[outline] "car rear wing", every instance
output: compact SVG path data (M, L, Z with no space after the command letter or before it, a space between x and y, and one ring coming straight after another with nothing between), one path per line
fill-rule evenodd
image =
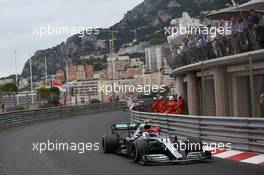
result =
M138 124L130 123L126 123L121 124L113 124L111 128L112 132L119 131L123 131L121 130L125 131L129 131L138 130L136 129L140 126Z

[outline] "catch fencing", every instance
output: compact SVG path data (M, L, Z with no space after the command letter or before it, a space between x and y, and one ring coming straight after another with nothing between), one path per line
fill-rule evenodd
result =
M121 110L125 104L121 102L116 102L118 103L108 104L100 104L80 105L76 106L58 107L49 108L32 110L19 111L15 112L7 113L0 114L0 129L7 128L14 126L43 120L60 118L65 117L71 117L90 114L93 113L105 112L110 111L114 111Z
M131 120L137 123L141 123L147 120L154 126L158 126L161 127L163 133L168 133L173 139L176 135L180 139L184 140L189 137L198 137L202 139L204 143L226 144L224 145L231 143L232 149L236 149L255 152L259 152L264 153L264 118L252 118L230 117L213 117L195 116L173 115L153 113L141 112L135 111L131 111Z

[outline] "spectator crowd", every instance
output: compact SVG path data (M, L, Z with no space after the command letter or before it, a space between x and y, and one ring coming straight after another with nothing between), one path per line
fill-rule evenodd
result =
M196 62L203 61L220 57L251 51L260 49L264 49L264 16L252 9L249 16L244 18L241 13L241 17L231 17L230 20L226 20L222 19L218 22L220 27L224 28L225 31L230 28L231 32L224 32L221 34L213 32L209 29L213 27L209 24L207 27L209 32L207 34L201 33L194 33L196 34L186 36L180 44L176 45L173 49L174 63L176 68L177 67L190 64Z

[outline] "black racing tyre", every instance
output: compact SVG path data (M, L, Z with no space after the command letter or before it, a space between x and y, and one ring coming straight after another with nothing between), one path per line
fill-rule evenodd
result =
M203 151L203 144L201 139L196 137L189 137L191 138L187 138L185 142L186 144L186 149L185 151L187 155L190 152L199 152Z
M103 137L102 140L102 145L104 153L110 153L117 149L118 147L118 139L116 135L107 135Z
M134 162L138 162L142 157L143 155L147 153L149 148L148 145L147 141L142 139L138 140L134 141L132 148L131 155L131 156L134 161Z

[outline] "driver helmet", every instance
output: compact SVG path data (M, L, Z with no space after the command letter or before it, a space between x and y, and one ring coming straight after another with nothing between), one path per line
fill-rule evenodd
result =
M170 101L173 101L174 99L173 95L172 97L171 95L169 98Z

